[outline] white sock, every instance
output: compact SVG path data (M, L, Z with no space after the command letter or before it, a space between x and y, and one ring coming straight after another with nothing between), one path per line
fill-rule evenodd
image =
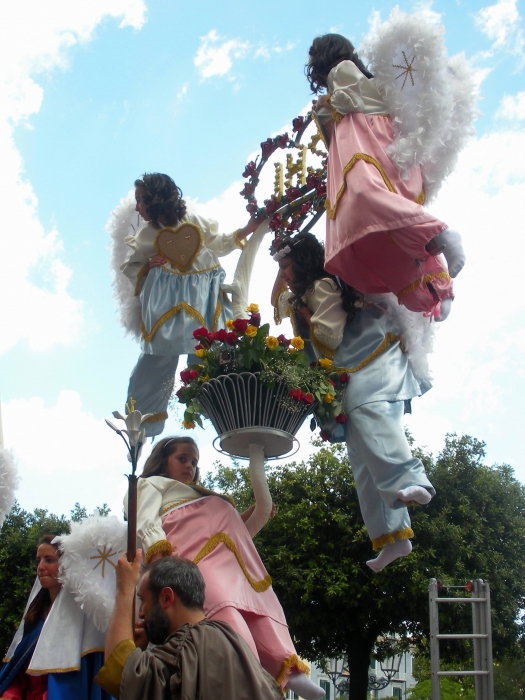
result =
M441 322L445 320L449 316L451 309L453 298L447 298L441 302L440 309L440 313L439 317L435 318L435 322Z
M405 540L398 540L391 544L387 544L376 559L369 560L365 563L375 572L378 572L398 558L410 554L412 550L411 540L407 539Z
M449 274L453 279L457 276L463 267L466 261L466 257L464 251L460 234L456 230L446 229L432 239L431 243L435 243L438 249L441 249L446 260Z
M432 497L431 493L425 487L414 485L398 491L397 494L398 499L407 503L414 501L421 505L425 505L429 503Z
M297 695L305 700L322 700L326 695L324 690L319 686L313 683L304 673L294 672L290 675L287 683L286 688L296 693Z

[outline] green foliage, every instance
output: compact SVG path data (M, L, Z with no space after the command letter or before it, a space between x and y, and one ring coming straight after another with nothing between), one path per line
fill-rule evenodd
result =
M73 509L70 512L70 520L73 522L80 523L83 519L87 517L87 509L80 506L79 502L76 502Z
M525 658L507 659L495 661L494 668L494 694L495 700L522 700L525 696Z
M471 437L448 435L443 452L436 458L417 450L438 493L428 506L410 510L415 533L414 552L375 575L364 564L373 554L361 517L351 471L344 446L321 447L307 462L278 466L269 473L270 490L277 507L277 516L257 535L256 545L272 577L276 592L283 606L300 654L309 660L347 656L352 679L351 698L362 700L366 697L366 669L378 636L399 634L406 647L413 645L428 655L428 581L432 576L456 585L478 577L489 581L492 594L494 655L521 654L517 641L523 630L518 614L525 604L525 491L508 465L488 467L483 464L484 444ZM217 476L209 478L207 486L230 493L243 509L252 499L247 470L220 468ZM441 632L471 631L470 606L446 606L440 610ZM471 664L471 648L457 641L441 647L443 661Z
M0 532L0 589L2 593L0 600L0 654L4 654L20 621L27 599L35 578L35 556L39 539L45 534L61 535L69 533L69 524L64 516L56 516L43 509L35 509L34 513L27 512L16 503L5 520Z

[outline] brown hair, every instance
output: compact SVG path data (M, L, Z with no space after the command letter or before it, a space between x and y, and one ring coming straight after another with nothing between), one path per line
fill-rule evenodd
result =
M51 600L49 590L42 588L37 594L31 603L24 617L24 632L30 632L44 615L45 611L51 606ZM61 554L58 543L52 543L56 536L54 535L46 534L41 537L37 545L47 544L55 548L59 557Z
M310 85L312 92L315 94L319 93L323 88L327 88L327 79L330 72L337 64L345 60L351 60L364 75L369 79L374 77L359 58L352 43L344 36L337 34L330 33L319 37L315 38L309 50L309 61L305 68L305 73Z
M182 197L182 191L170 176L160 173L145 173L141 179L137 179L134 184L136 188L140 188L143 192L142 199L150 219L156 222L159 216L163 216L165 220L165 224L169 226L178 224L186 213L186 204Z
M166 464L169 456L175 452L178 445L186 443L192 445L198 449L198 446L194 439L188 436L181 436L162 439L156 444L146 462L141 477L146 478L153 476L165 476ZM199 469L197 466L193 483L198 483L199 479Z

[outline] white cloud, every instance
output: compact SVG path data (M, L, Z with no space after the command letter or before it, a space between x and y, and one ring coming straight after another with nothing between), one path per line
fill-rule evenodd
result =
M256 58L260 58L258 57L269 59L274 54L280 55L295 48L297 42L288 41L284 46L279 45L269 46L265 44L261 44L255 51L254 56Z
M219 36L216 30L212 29L205 36L201 37L201 43L194 59L194 63L202 79L206 79L215 76L226 76L230 71L233 64L233 60L245 57L250 46L249 42L243 42L237 39L231 39L227 40L223 37Z
M24 166L13 137L13 128L18 124L29 124L28 120L40 110L44 91L37 81L39 75L57 69L67 69L72 48L92 41L97 26L107 18L121 18L120 25L141 29L146 12L143 0L79 0L73 3L68 0L50 0L44 3L37 0L22 0L9 6L3 17L3 40L0 44L0 158L2 164L0 187L3 200L0 242L4 264L0 281L0 325L1 329L0 354L24 339L33 349L42 350L57 344L70 344L77 339L82 326L83 312L82 304L69 295L67 284L71 273L61 261L61 246L58 231L45 231L38 217L38 201L31 184L24 175ZM36 283L30 279L35 271L44 282Z
M525 120L525 90L514 95L504 95L499 106L495 116L498 118L502 118L512 120Z
M493 42L490 52L505 50L520 57L521 61L525 60L524 46L525 42L521 25L521 18L517 6L517 0L499 0L495 4L482 7L474 17L477 27Z

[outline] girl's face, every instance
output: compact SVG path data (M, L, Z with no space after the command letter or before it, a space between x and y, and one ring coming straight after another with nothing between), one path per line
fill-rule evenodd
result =
M50 590L61 588L61 584L58 580L59 564L59 558L57 550L51 544L43 543L38 546L36 558L37 564L37 574L42 588Z
M146 207L142 199L144 192L143 188L137 187L136 186L135 191L136 206L135 209L145 221L150 221L150 218L147 212Z
M166 477L185 483L190 483L194 481L196 471L199 459L199 454L196 446L190 443L180 443L175 446L175 450L171 453L167 459L165 473Z
M287 257L282 258L278 261L279 267L279 277L286 283L289 288L293 291L293 285L295 281L295 277L293 269L293 262L291 257L287 256Z

